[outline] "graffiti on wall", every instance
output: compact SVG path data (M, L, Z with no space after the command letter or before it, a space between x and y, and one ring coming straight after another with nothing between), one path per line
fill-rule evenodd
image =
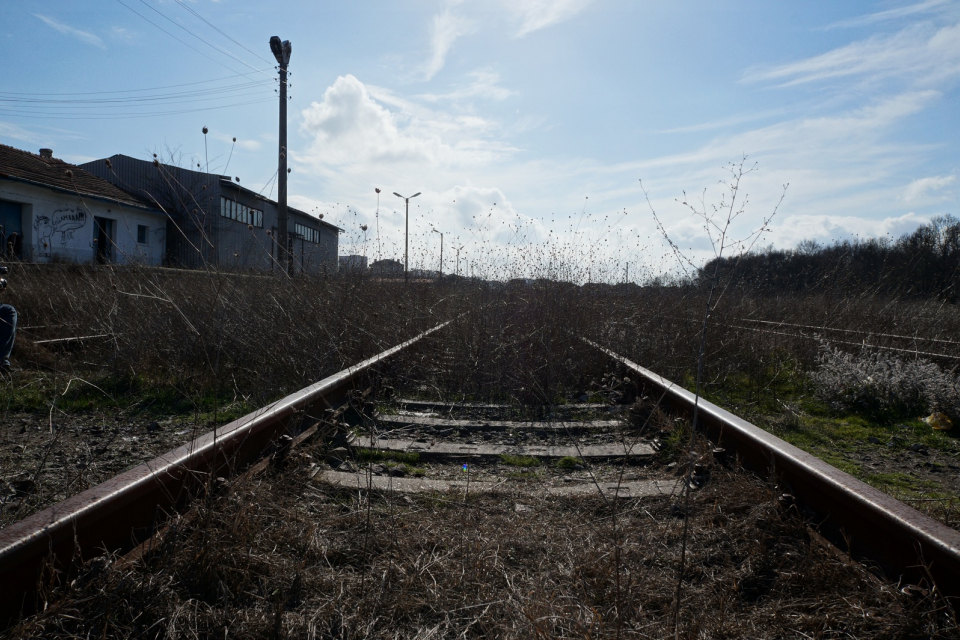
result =
M73 240L74 232L86 226L88 215L83 209L61 209L53 212L52 216L38 215L34 221L34 228L36 232L38 249L38 255L42 257L50 257L53 237L60 233L60 245L65 248L68 240Z

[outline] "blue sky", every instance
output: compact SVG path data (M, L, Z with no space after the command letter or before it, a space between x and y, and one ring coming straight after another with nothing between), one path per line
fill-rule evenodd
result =
M720 201L726 165L746 155L756 169L742 183L749 200L730 237L749 238L790 187L760 244L790 247L801 241L906 233L936 215L958 214L960 114L960 0L909 2L647 2L640 0L528 0L262 3L248 0L105 0L85 2L25 0L5 6L0 41L6 66L0 91L0 142L23 148L52 147L58 157L78 162L120 153L141 157L172 150L180 161L240 177L243 185L275 195L277 104L269 36L292 40L289 116L290 203L343 226L342 251L387 257L402 255L403 204L391 193L424 193L411 202L412 263L436 266L439 228L446 235L445 271L454 270L452 247L463 245L463 256L512 276L554 260L616 271L627 261L656 270L670 267L650 206L676 244L696 261L712 254L704 223L681 204L685 195L701 194L707 206Z

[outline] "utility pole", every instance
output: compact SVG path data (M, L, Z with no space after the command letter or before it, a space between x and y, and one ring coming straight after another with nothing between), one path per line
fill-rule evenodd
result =
M460 254L460 250L466 245L462 245L456 248L457 255L456 262L456 275L459 276L459 266L460 260L459 256Z
M405 281L409 281L408 259L409 239L409 200L422 194L419 192L409 197L405 197L396 192L392 194L405 200L406 209L405 224L405 242L404 267Z
M279 65L279 94L280 100L279 123L279 155L278 178L278 239L280 264L284 266L288 273L292 270L292 255L289 250L288 243L287 169L287 71L292 49L290 41L281 41L279 37L274 36L270 38L270 47Z

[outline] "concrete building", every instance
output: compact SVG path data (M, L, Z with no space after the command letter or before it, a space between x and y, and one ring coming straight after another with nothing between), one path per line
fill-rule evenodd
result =
M136 197L153 203L167 215L166 264L190 268L209 266L228 269L265 271L282 268L277 243L278 203L240 185L229 177L197 171L153 161L146 161L119 154L109 158L82 164L82 168ZM288 208L289 249L295 273L334 273L337 269L339 228L299 210Z
M371 274L379 276L390 277L404 277L404 266L402 262L392 259L382 259L372 263L370 267Z
M148 201L119 188L79 167L54 158L51 149L42 149L36 154L0 144L0 254L9 259L20 259L37 262L61 261L159 265L163 262L167 240L167 216Z
M358 273L366 273L368 264L366 256L356 255L345 255L339 257L339 268L341 272Z

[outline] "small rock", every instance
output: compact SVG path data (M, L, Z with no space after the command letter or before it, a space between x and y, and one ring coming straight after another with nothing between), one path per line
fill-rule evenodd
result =
M382 475L386 472L386 467L381 464L375 464L370 467L371 472L378 475Z
M395 477L402 477L406 476L406 470L402 467L394 467L389 470L389 475Z
M533 507L524 504L516 503L514 507L516 513L525 513L533 511Z
M211 490L214 495L224 495L229 490L230 484L226 478L221 476L216 478L212 483Z
M874 436L870 436L869 435L868 440L871 444L880 444L880 440L876 437Z
M150 432L155 432L159 430L160 426L158 422L154 421L151 421L147 426L147 430Z
M336 447L327 452L327 461L333 468L337 469L346 464L351 456L349 449L345 447Z

